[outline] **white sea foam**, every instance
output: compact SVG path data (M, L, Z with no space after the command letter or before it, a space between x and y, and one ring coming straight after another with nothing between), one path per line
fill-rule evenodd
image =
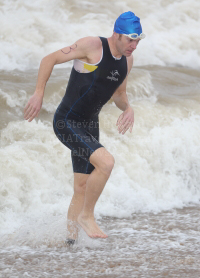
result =
M117 110L111 105L107 106L107 112L102 114L100 123L101 127L101 143L114 155L116 162L113 172L96 207L97 218L100 215L120 217L129 217L134 213L140 211L149 211L158 212L176 207L180 208L191 203L200 203L200 188L199 184L200 176L200 116L192 114L187 118L180 119L176 117L177 110L167 121L163 121L163 106L154 103L154 116L159 119L156 125L152 122L153 116L150 121L146 120L152 112L151 104L145 103L143 108L135 106L135 111L137 118L134 130L134 134L116 135L116 122ZM69 150L61 144L52 131L52 126L47 122L34 121L31 123L18 121L9 123L6 128L2 130L1 136L0 163L1 172L0 201L2 208L0 221L4 228L4 232L11 233L25 221L27 217L32 219L36 226L44 219L53 219L51 215L63 216L66 212L73 192L73 177L70 154ZM51 224L51 220L46 220L49 225L54 225L55 218ZM40 218L36 221L38 214Z
M0 90L0 242L0 265L2 277L25 277L62 276L78 277L82 273L91 273L97 276L108 275L115 277L150 276L154 278L156 271L164 275L182 273L186 275L199 267L198 251L199 245L200 165L200 129L199 90L200 78L199 71L192 68L151 66L133 68L129 76L127 91L129 101L135 112L135 122L132 134L119 135L117 131L116 122L121 112L111 100L100 112L100 142L115 156L115 166L95 209L95 216L99 225L109 236L106 241L89 239L83 231L79 234L79 242L71 249L66 249L64 242L66 235L66 214L73 192L73 174L69 149L62 145L53 133L52 122L53 115L64 94L70 71L61 69L54 70L47 85L39 119L29 123L23 120L23 108L34 91L40 59L45 55L70 43L83 36L92 35L110 36L115 18L122 12L133 9L141 18L144 31L148 38L141 42L135 54L135 65L155 64L159 65L176 64L199 68L199 1L193 0L189 3L185 0L175 1L163 0L153 1L149 0L101 1L60 0L12 1L2 0L0 4L0 69L9 70L0 72L1 85ZM65 63L63 67L70 67L71 63ZM15 68L23 70L8 71ZM124 260L125 256L132 259ZM198 270L195 277L199 277Z
M1 134L0 165L1 172L0 181L0 226L3 227L1 233L11 235L10 244L16 237L23 244L24 237L33 244L64 237L65 216L73 191L73 178L70 151L62 145L53 133L52 126L52 116L65 91L69 72L60 74L56 72L49 81L43 103L41 121L26 122L22 121L23 109L35 87L36 71L30 71L38 67L42 57L75 41L81 37L91 35L109 36L112 32L113 24L117 16L122 12L132 9L141 19L144 32L148 37L141 41L135 55L135 65L157 64L162 65L176 64L196 68L200 68L199 1L193 0L189 4L186 0L178 1L136 1L128 0L115 2L69 1L54 0L49 2L45 0L27 1L9 1L3 0L0 6L0 69L8 70L17 69L25 71L24 75L20 72L2 73L2 85L0 90L2 119L5 120ZM112 174L96 206L96 216L128 217L140 211L157 212L200 202L200 144L199 87L199 72L192 70L185 71L168 69L164 70L160 67L150 70L143 68L133 69L130 75L127 90L130 103L135 111L135 123L133 134L117 135L116 122L120 112L111 101L104 107L100 116L101 142L114 156L116 161ZM48 228L48 235L46 239L46 224ZM68 67L72 65L68 63L63 66Z
M181 65L196 68L200 68L200 35L199 31L200 27L200 4L199 0L191 0L189 3L187 0L177 1L152 1L146 0L142 1L136 0L133 4L132 0L103 2L83 1L67 1L67 3L60 0L55 0L48 2L46 0L38 1L22 0L10 1L3 0L0 9L0 23L1 27L0 36L0 69L9 70L16 69L25 70L31 68L38 68L41 59L48 54L73 43L80 38L88 35L109 37L112 34L113 26L115 20L119 14L128 10L134 11L141 19L144 33L147 35L146 39L141 41L135 54L135 65L157 64L158 65ZM107 8L105 13L105 4Z

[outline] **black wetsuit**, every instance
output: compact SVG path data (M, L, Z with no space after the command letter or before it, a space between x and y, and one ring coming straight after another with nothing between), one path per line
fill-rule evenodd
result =
M76 71L73 66L71 73L66 92L62 100L55 113L53 125L55 133L61 142L71 150L71 154L73 166L73 171L77 173L83 173L88 174L93 171L94 167L89 161L90 155L98 148L103 147L99 142L99 123L98 116L100 111L103 106L111 97L115 91L125 79L127 74L127 61L125 56L122 56L121 59L117 60L112 56L107 39L100 37L103 47L103 56L101 61L97 64L94 64L98 67L93 71L88 73L81 73Z

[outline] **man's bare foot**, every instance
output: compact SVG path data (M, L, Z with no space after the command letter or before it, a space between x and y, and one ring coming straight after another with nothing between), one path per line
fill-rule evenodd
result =
M87 234L89 237L94 238L106 238L108 237L98 226L95 221L94 217L89 217L85 216L82 214L81 213L78 217L78 222Z

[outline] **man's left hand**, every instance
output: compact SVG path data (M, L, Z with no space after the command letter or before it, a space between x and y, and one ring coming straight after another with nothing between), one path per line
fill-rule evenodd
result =
M129 106L119 117L116 126L117 124L119 133L125 134L125 133L129 128L131 133L132 131L132 130L134 122L134 113L133 109Z

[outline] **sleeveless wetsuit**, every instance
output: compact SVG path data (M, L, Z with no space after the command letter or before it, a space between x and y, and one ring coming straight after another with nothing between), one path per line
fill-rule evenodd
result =
M99 63L93 65L85 63L75 59L71 73L65 95L57 109L54 118L53 125L55 133L61 142L71 150L71 154L73 167L73 171L77 173L82 173L89 174L93 171L94 167L89 161L90 155L98 148L103 147L99 142L99 123L98 116L100 111L103 106L110 98L126 77L127 73L127 61L125 56L123 56L119 59L114 58L111 53L107 39L100 37L102 43L103 51L102 58ZM82 68L86 69L85 73L79 70L80 63L82 63Z

